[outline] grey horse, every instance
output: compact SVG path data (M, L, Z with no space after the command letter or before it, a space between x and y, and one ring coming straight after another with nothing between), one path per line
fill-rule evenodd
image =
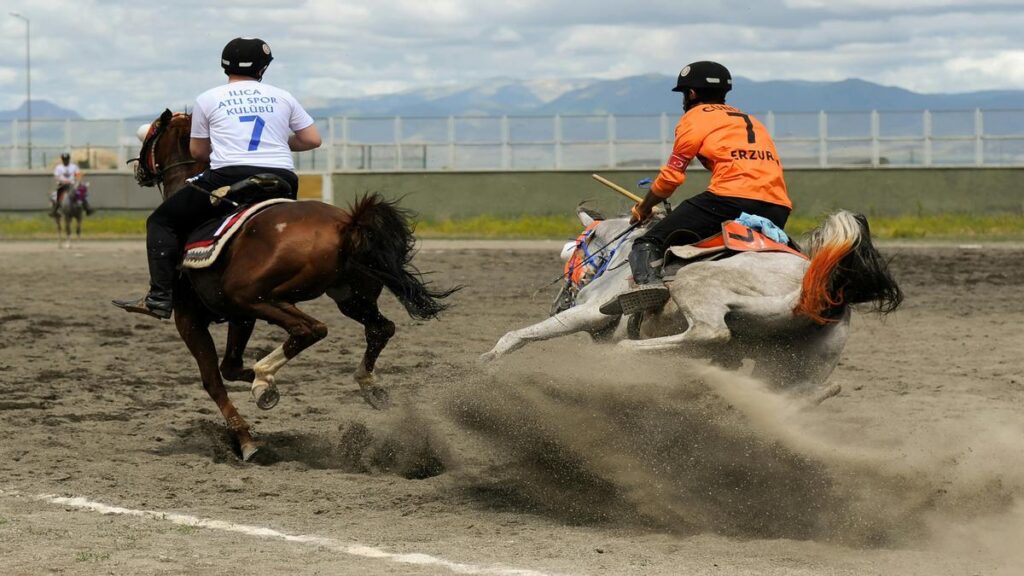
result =
M75 220L75 238L80 241L81 235L82 222L85 212L85 207L82 199L88 188L88 183L68 186L66 190L58 193L56 211L51 214L57 226L58 238L58 247L70 248L72 244L71 233L71 221Z
M884 314L896 310L903 297L884 260L871 243L867 218L847 211L834 212L808 236L806 249L810 260L785 252L743 252L724 259L695 261L679 269L667 281L672 297L661 310L638 317L607 316L599 311L599 306L628 287L630 271L626 261L632 241L643 234L641 227L630 231L627 218L597 220L589 244L605 271L584 286L565 304L549 318L536 324L506 333L481 359L489 363L529 343L585 331L599 340L614 341L625 351L672 351L707 360L726 368L739 368L745 359L754 361L754 376L775 387L803 393L818 393L836 365L848 337L851 305L870 302L874 310ZM578 209L578 216L585 227L595 222L594 214Z

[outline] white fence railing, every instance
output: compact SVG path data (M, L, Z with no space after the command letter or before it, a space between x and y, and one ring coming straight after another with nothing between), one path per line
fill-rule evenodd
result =
M657 168L669 155L676 116L658 115L383 117L330 117L316 120L325 141L322 149L296 155L297 168L310 171L541 170L613 168ZM771 132L785 167L911 166L1024 166L1024 110L974 110L955 111L755 113ZM0 168L50 170L62 151L70 151L83 169L127 170L126 161L138 155L137 123L121 120L33 120L30 146L26 121L0 121Z

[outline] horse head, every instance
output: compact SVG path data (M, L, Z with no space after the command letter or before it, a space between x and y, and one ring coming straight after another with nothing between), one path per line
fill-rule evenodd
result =
M192 160L189 149L191 121L191 114L183 113L174 113L166 108L159 118L150 124L141 126L137 134L142 141L139 158L133 160L136 164L135 173L136 181L140 186L147 187L158 186L164 199L182 187L186 179L204 170L208 165Z
M602 276L608 271L618 269L625 265L635 234L627 233L630 228L629 219L624 217L606 219L600 212L588 208L582 203L577 207L576 214L584 229L575 240L569 242L562 248L561 255L565 263L563 276L564 286L556 298L550 312L554 314L575 304L576 295L593 281Z

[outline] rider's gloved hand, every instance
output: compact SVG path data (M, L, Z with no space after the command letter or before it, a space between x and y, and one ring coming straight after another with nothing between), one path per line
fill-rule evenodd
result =
M649 208L644 210L643 203L636 203L631 209L631 213L630 224L634 224L645 221L651 216L652 212Z

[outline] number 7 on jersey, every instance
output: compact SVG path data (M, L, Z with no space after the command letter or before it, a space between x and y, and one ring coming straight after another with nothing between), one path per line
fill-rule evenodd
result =
M248 148L248 151L254 151L258 149L263 129L265 125L265 121L259 115L248 115L239 117L239 122L253 122L254 124Z

